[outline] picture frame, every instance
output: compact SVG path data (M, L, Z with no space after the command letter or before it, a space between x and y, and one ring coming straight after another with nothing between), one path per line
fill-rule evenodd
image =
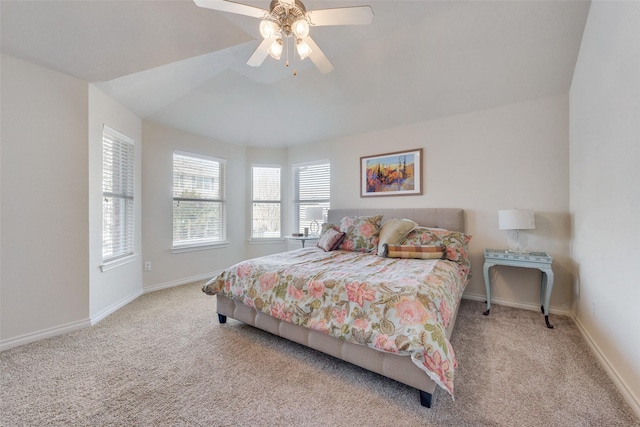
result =
M412 150L394 152L360 157L361 192L360 197L399 196L418 195L423 195L422 176L423 148Z

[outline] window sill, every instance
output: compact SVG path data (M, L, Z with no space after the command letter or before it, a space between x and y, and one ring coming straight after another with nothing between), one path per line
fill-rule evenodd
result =
M281 244L285 242L285 238L252 238L254 239L249 239L249 244Z
M202 244L186 245L180 246L176 246L171 248L171 253L183 253L197 251L207 250L228 247L230 242L225 241L223 242L210 243Z
M101 272L105 272L134 261L137 259L137 254L133 254L127 256L110 261L104 263L99 266Z

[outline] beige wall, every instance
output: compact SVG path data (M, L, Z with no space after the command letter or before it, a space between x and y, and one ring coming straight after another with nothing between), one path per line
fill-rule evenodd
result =
M640 281L637 268L640 252L638 241L640 237L640 88L640 40L638 33L640 2L593 2L588 17L570 94L571 128L570 186L573 235L572 257L575 263L575 315L580 326L640 418Z
M141 189L142 123L139 118L92 85L89 85L89 127L88 131L89 159L89 201L90 247L89 269L90 275L90 316L93 324L142 294L141 225ZM134 227L135 231L134 242L135 258L127 263L105 271L99 268L102 262L102 167L103 129L104 124L134 139Z
M1 172L2 263L0 278L1 311L0 318L0 338L3 349L86 326L89 320L89 250L87 133L88 115L88 84L81 80L3 55L1 82L1 137L2 141Z
M142 166L142 246L143 260L152 262L152 270L143 273L144 291L152 290L184 283L192 279L200 279L213 276L216 272L241 260L245 257L246 226L246 156L244 147L219 142L200 136L167 127L148 121L143 121L142 134L143 139ZM180 253L171 253L173 212L172 201L172 156L174 150L178 150L207 155L227 160L227 180L228 222L227 237L229 245L217 248Z
M330 158L332 171L332 208L362 207L460 207L466 210L467 232L474 236L470 246L472 262L472 278L465 294L467 298L484 300L485 288L482 276L483 248L507 248L514 233L498 230L497 210L508 208L533 208L536 213L536 229L521 233L521 240L528 248L546 251L553 256L556 279L551 301L552 310L568 312L571 301L571 288L569 250L570 229L568 210L569 197L568 156L568 96L557 96L366 134L336 140L325 143L291 148L288 153L290 163ZM359 198L359 157L415 148L424 148L424 195L418 196L371 198ZM498 267L492 269L493 301L539 311L539 288L540 274L533 270Z

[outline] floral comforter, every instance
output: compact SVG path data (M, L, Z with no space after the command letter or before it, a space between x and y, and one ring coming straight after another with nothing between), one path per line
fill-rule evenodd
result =
M334 337L374 348L381 351L407 355L438 384L453 396L454 372L457 364L454 352L445 334L468 280L468 269L463 264L445 260L423 260L383 258L375 255L340 250L325 252L318 248L306 248L245 261L231 267L207 283L202 290L208 294L221 294L282 320L329 334Z

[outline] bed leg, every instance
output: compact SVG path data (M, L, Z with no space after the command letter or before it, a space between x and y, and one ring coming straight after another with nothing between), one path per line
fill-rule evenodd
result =
M218 315L218 319L220 324L225 324L227 320L227 316L219 314Z
M432 394L419 390L420 398L420 402L422 406L429 408L431 408L432 400Z

